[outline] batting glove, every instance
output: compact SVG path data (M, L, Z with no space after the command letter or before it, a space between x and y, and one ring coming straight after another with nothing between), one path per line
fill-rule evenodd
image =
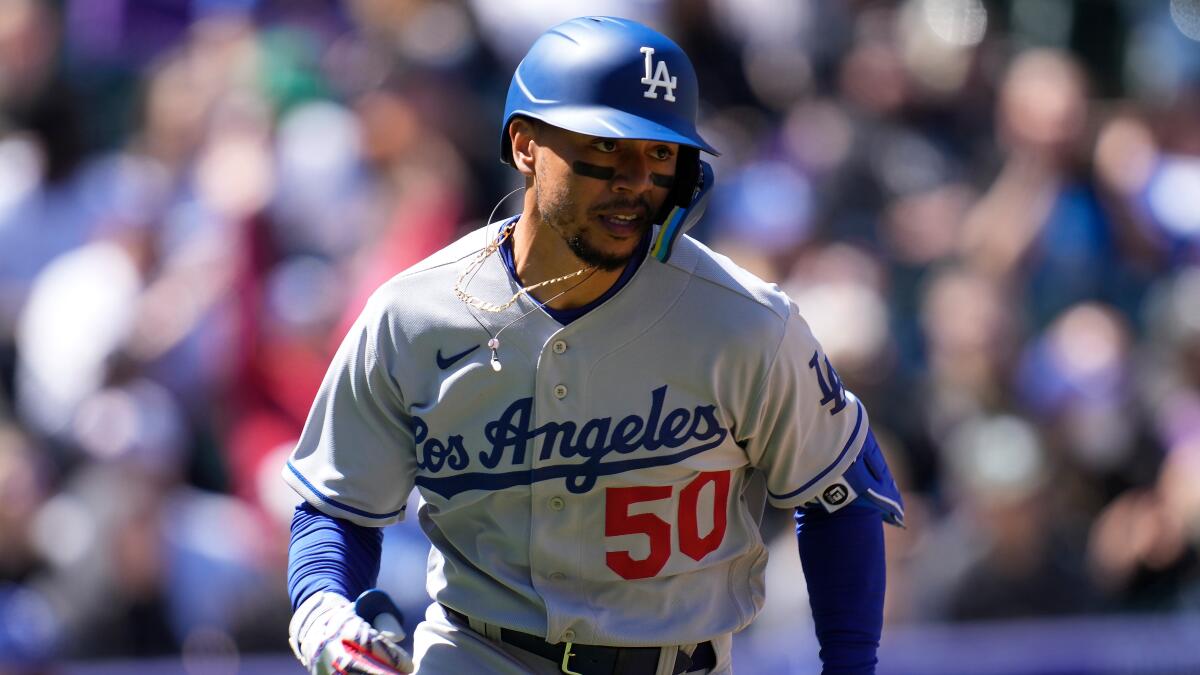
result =
M313 595L304 601L294 614L289 627L289 642L295 655L311 675L394 675L398 673L412 673L415 668L410 655L397 644L405 638L403 632L378 631L355 613L354 604L340 595L330 592L321 592Z

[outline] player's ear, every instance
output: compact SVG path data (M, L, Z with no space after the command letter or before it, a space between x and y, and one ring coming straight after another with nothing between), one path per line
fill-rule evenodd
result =
M521 117L515 117L509 125L509 135L512 149L513 165L524 175L531 178L534 174L534 149L537 144L535 137L536 125L532 120Z

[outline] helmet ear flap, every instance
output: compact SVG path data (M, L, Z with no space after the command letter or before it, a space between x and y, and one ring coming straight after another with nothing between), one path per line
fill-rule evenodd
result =
M676 171L676 180L657 220L660 224L650 254L662 262L667 261L678 238L698 221L706 209L715 179L715 175L710 164L699 159L699 151L694 148L685 148L691 152L686 153L681 149Z
M668 196L655 220L656 223L662 223L668 216L672 208L677 206L684 208L689 207L695 197L694 193L700 178L700 154L698 149L688 146L679 146L675 178Z

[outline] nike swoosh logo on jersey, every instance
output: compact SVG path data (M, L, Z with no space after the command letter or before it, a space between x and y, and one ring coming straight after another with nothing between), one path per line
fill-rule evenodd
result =
M436 355L436 359L439 369L443 370L447 369L460 360L473 352L479 348L479 344L477 344L457 354L452 355L448 357L443 357L439 348Z

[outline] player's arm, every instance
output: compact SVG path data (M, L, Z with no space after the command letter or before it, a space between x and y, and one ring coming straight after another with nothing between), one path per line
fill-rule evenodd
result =
M306 502L298 508L293 519L288 578L294 609L288 637L295 654L311 674L362 673L377 675L412 671L412 660L397 644L398 636L380 632L356 615L352 598L375 581L380 564L381 528L403 518L407 497L413 485L415 465L411 427L399 385L403 337L389 314L393 309L386 296L375 295L339 348L321 386L299 440L282 471L283 477Z
M398 644L404 634L379 632L357 615L351 600L376 583L380 565L383 530L360 525L326 515L306 502L297 507L292 520L288 572L288 588L294 612L289 628L289 641L297 658L313 675L327 675L331 673L366 673L370 675L383 675L414 670L411 658Z
M292 519L288 566L288 589L293 611L315 593L332 592L347 598L355 598L362 592L375 585L379 572L382 547L382 530L359 525L323 514L306 501L297 506Z
M877 662L877 651L882 629L882 616L886 576L882 522L902 525L903 513L901 498L873 435L868 431L860 456L845 474L824 491L826 497L796 509L795 515L800 556L805 575L825 675L873 673ZM848 488L859 495L852 500L844 490Z
M807 578L825 673L873 673L882 622L884 579L882 522L903 524L903 502L873 435L864 404L843 388L837 373L794 306L771 362L764 369L762 391L747 408L744 445L753 464L765 472L769 500L775 507L797 509L799 547Z

